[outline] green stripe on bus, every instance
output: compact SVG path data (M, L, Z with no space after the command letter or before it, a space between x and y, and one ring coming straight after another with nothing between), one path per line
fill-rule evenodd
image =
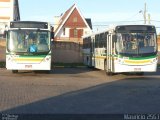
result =
M50 53L45 55L20 55L16 54L6 53L6 55L13 55L17 56L15 55L22 57L44 57L48 55L52 56L51 55Z
M30 55L19 55L19 57L28 58L43 58L47 56L49 54L45 55L32 55L34 56Z
M136 57L138 58L134 57L127 57L126 58L129 58L131 60L137 60L150 59L157 57L157 55L152 55L154 56L141 57ZM118 57L123 58L124 57L125 59L125 57L125 56L118 55Z

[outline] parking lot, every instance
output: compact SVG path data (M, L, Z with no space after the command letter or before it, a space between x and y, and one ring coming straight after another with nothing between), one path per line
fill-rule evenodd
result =
M54 68L50 74L40 73L29 71L21 71L17 74L13 74L5 69L0 69L0 111L4 113L28 113L36 114L41 113L45 114L52 113L69 113L73 114L78 113L116 113L156 113L160 111L160 79L159 74L160 72L147 74L146 72L144 76L130 75L119 74L112 76L106 76L104 72L99 70L82 67L82 68Z

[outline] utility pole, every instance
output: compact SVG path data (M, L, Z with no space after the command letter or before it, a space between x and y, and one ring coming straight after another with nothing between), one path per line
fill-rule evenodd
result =
M151 18L150 14L148 14L148 24L151 24L150 20Z
M146 4L145 2L144 9L144 15L143 13L144 17L144 24L146 24L146 12L147 12L146 8Z

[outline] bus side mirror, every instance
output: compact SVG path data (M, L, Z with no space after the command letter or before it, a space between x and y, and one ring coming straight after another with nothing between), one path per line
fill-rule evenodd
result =
M5 29L3 34L3 38L6 38L8 35L8 25L5 25Z
M4 31L3 36L3 38L6 38L7 34L7 31Z
M54 37L54 27L51 26L51 40L53 43Z
M54 39L54 32L51 32L51 39Z

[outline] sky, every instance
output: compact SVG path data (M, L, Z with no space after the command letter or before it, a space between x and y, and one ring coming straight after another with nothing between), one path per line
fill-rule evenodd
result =
M158 33L160 30L160 1L158 0L19 0L19 4L21 20L41 21L45 21L50 22L54 25L54 16L59 16L67 10L74 4L76 4L82 14L85 18L91 18L93 26L94 29L97 30L101 29L113 24L143 24L144 22L143 14L144 10L144 5L146 2L147 8L147 17L149 13L151 17L151 24L155 25L157 28Z

